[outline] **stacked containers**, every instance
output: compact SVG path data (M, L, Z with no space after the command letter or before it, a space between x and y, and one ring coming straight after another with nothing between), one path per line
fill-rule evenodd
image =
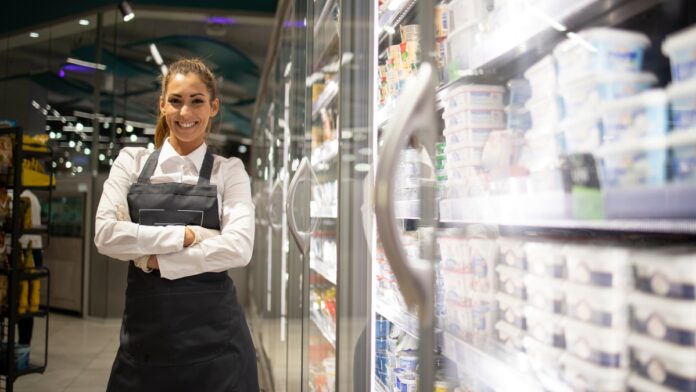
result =
M443 117L445 124L444 134L446 142L445 154L447 160L448 196L452 198L464 197L479 194L486 190L487 182L482 169L484 147L492 131L505 129L505 119L504 102L505 90L502 86L490 85L461 85L451 89L443 100L444 110Z
M631 386L637 391L659 390L696 391L696 273L696 258L693 253L693 249L683 248L638 253L634 258L635 290L630 299L631 304L630 321L634 333L629 342L633 374L630 381Z
M378 68L380 83L379 94L379 102L381 106L387 106L398 97L406 82L413 74L417 69L420 57L420 34L419 25L409 25L400 27L402 42L399 44L392 45L387 48L387 59L386 64Z
M671 149L670 162L672 181L677 183L686 182L693 183L696 178L696 121L696 27L692 27L676 33L668 37L663 44L662 48L664 53L670 57L673 83L667 88L671 108L672 132L668 139L668 145Z

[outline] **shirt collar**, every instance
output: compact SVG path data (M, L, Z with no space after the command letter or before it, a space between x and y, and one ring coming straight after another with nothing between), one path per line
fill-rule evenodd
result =
M161 149L159 158L158 163L160 166L164 163L175 157L179 157L187 159L192 163L193 163L199 173L201 169L207 150L207 146L204 142L197 148L189 154L185 156L180 156L170 143L168 137L163 144Z

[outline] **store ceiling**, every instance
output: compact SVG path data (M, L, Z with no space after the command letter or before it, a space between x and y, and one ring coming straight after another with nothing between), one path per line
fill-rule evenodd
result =
M75 110L92 112L94 71L69 65L66 60L70 57L86 61L95 61L97 11L103 14L103 42L101 63L107 66L102 88L101 113L112 113L134 121L153 124L156 117L160 70L152 58L149 45L155 43L166 63L182 57L200 57L210 64L219 78L223 108L221 122L222 133L234 139L249 136L251 131L249 118L252 114L254 99L273 26L276 0L216 0L188 1L142 0L131 2L136 18L128 23L123 22L117 7L118 2L101 0L61 2L58 8L54 2L30 0L10 3L9 11L0 15L0 81L28 78L48 91L48 103L67 114ZM79 19L89 20L87 27L78 23ZM30 32L38 33L38 37L29 37Z

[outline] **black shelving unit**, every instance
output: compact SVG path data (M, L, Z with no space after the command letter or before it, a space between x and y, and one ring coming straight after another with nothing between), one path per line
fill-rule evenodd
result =
M48 226L40 228L24 229L21 224L22 218L20 211L21 192L25 190L48 192L48 218L50 223L51 209L51 197L54 186L52 182L54 178L52 164L50 169L48 186L24 186L22 181L23 161L25 157L43 159L52 158L52 152L49 147L48 152L36 151L25 151L23 143L23 129L19 127L0 129L0 136L14 135L15 139L13 154L13 175L11 183L0 184L0 187L13 190L12 207L12 217L10 229L11 241L11 254L9 258L7 268L0 269L0 274L7 276L9 285L7 295L8 307L0 312L0 317L6 325L6 332L3 337L6 345L6 350L4 354L4 366L0 366L0 376L5 379L4 390L10 392L14 390L13 385L17 378L24 375L44 372L48 362L48 343L50 296L50 271L44 267L38 267L28 270L20 269L20 254L22 250L19 238L24 234L48 234ZM15 365L16 327L20 320L37 317L45 318L45 334L43 364L30 363L26 369L18 370ZM32 312L18 313L19 292L20 280L45 279L48 293L46 303L38 312Z

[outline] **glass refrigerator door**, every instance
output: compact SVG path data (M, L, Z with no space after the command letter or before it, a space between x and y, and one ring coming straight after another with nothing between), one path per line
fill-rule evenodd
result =
M377 126L385 122L375 188L377 227L387 263L375 257L375 380L387 390L417 384L432 389L422 367L432 371L435 391L499 391L689 391L696 387L695 313L696 229L694 148L696 144L696 66L696 9L690 0L596 0L455 0L430 6L434 16L411 2L392 0L381 5L381 14L396 13L397 23L381 30L401 34L401 47L388 47L381 74ZM419 70L411 77L402 72L412 20L420 21L421 53L434 53L435 86L428 92L427 58L421 55ZM416 328L418 317L380 311L381 293L390 293L385 299L419 304L417 316L425 309L434 321L434 346L416 355L407 349L428 348L429 330ZM415 210L404 209L403 200L417 200ZM420 112L432 103L435 120ZM434 295L421 304L413 293ZM426 26L432 41L424 43ZM402 148L406 139L415 151Z

